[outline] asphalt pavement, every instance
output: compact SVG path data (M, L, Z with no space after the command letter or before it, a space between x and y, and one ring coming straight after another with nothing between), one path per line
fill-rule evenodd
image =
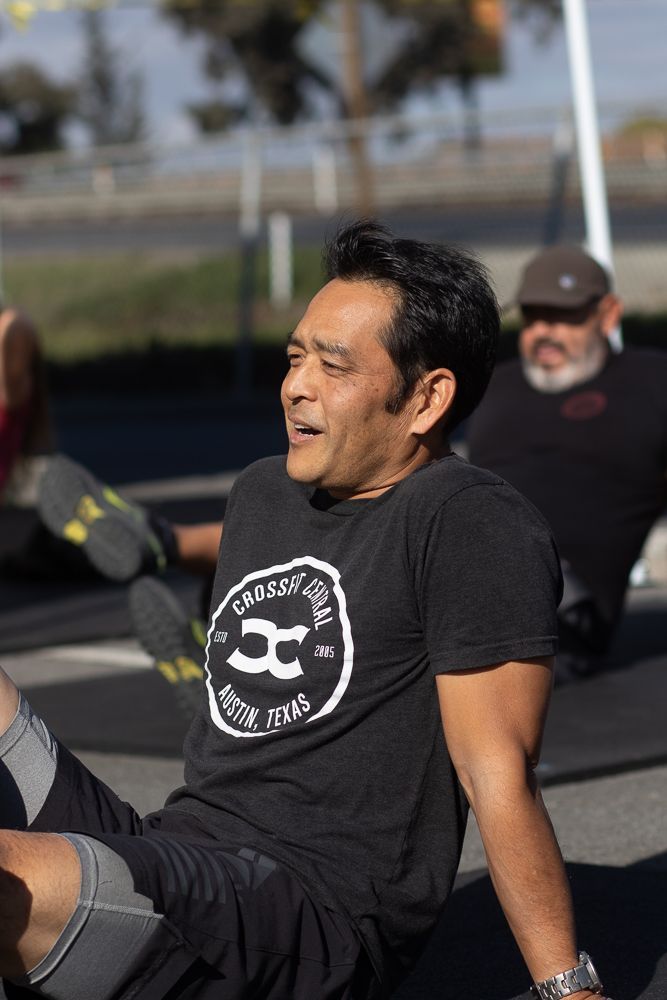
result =
M566 859L577 910L580 944L594 956L613 1000L663 1000L667 995L667 828L665 813L667 798L667 583L633 589L607 672L554 693L540 767L545 797ZM170 790L182 781L181 747L186 725L169 687L131 636L125 588L94 579L24 581L6 578L0 581L0 660L52 728L92 769L142 812L157 808ZM420 962L394 1000L528 1000L528 976L493 894L476 825L470 822L456 888ZM233 474L134 484L129 491L158 510L187 521L220 514ZM0 554L28 535L35 525L34 511L28 509L0 513ZM185 603L195 608L199 589L193 580L174 572L168 580Z

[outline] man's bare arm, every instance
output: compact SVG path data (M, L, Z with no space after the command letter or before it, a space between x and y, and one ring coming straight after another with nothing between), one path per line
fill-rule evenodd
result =
M439 675L436 681L448 750L479 826L493 884L507 919L534 981L543 980L579 964L571 896L562 857L533 772L539 755L551 685L551 660L532 662L511 662L490 668ZM586 989L576 995L582 999L596 995Z

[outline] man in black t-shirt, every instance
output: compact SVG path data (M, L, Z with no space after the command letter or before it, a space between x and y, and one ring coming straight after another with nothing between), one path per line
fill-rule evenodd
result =
M619 324L623 304L612 291L607 273L594 259L576 247L558 246L540 253L527 265L516 297L524 318L519 340L520 360L499 366L483 402L469 422L468 439L470 460L501 475L532 501L551 523L563 563L565 590L559 611L561 642L556 677L563 681L586 675L601 667L621 611L630 571L640 553L647 534L667 504L667 354L627 349L618 355L610 350L608 337Z
M475 811L497 893L541 997L553 996L562 982L582 1000L599 994L602 988L588 957L576 947L571 899L564 867L534 776L551 687L560 573L551 535L541 515L507 483L451 454L446 434L476 407L491 376L498 330L498 310L482 267L461 250L397 239L376 224L361 222L342 231L327 249L327 280L289 339L282 397L288 440L288 455L259 461L240 475L229 499L212 602L200 705L185 743L185 782L157 812L142 818L89 773L51 734L0 670L0 785L4 831L0 832L0 973L12 980L12 997L27 991L57 1000L234 1000L361 1000L388 996L415 961L453 885L469 803Z

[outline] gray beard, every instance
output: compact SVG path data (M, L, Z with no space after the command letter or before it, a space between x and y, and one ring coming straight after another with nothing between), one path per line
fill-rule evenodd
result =
M538 391L549 393L557 393L571 388L592 378L602 370L606 361L609 349L605 343L595 342L587 353L579 359L569 361L556 370L547 370L524 358L521 362L524 375L529 384Z

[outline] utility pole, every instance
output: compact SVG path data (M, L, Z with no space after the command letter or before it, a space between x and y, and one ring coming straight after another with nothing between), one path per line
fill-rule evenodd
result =
M577 145L586 230L586 240L588 249L595 258L613 274L613 258L606 188L602 158L591 62L588 28L583 0L563 0L563 9L569 57ZM610 339L614 348L619 351L622 346L621 333L618 329Z
M363 57L361 39L361 17L358 0L339 0L342 49L342 88L345 116L353 124L348 139L349 147L357 184L357 207L360 215L369 216L373 214L374 201L372 172L368 158L366 138L362 125L369 118L369 110L363 70Z

